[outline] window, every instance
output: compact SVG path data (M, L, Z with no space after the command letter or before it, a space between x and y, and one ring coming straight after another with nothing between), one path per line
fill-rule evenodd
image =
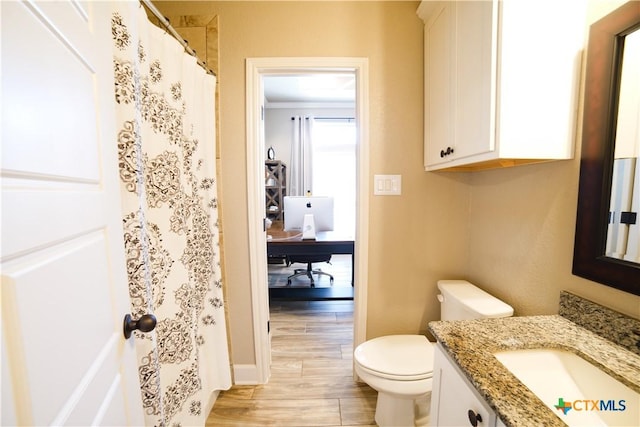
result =
M312 171L313 194L319 196L327 196L332 195L334 199L334 229L351 233L355 232L356 182L356 129L354 119L330 119L316 118L312 130L312 153L313 165Z

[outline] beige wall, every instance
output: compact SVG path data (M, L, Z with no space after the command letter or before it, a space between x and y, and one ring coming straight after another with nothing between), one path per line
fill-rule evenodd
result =
M517 315L528 315L557 313L560 290L567 290L640 319L640 297L598 284L571 274L578 186L583 96L581 92L577 134L576 155L574 160L519 167L511 169L480 172L471 174L470 193L469 279L513 305ZM625 2L621 0L590 0L585 32L589 25ZM583 59L583 82L586 53Z
M246 57L289 56L349 56L370 58L370 174L402 174L402 197L370 196L370 238L368 268L368 337L394 333L414 333L426 330L426 323L439 317L436 282L440 278L468 278L512 304L520 315L557 313L559 291L565 288L640 318L640 298L572 276L571 265L579 164L576 160L473 173L425 173L422 166L423 62L422 21L414 14L419 2L156 2L165 15L217 14L220 39L220 132L224 243L233 363L254 364L251 300L248 264L244 66Z

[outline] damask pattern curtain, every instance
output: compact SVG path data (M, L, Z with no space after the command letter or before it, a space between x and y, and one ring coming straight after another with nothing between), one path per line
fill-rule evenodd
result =
M175 39L149 22L142 6L137 2L114 3L112 17L113 61L115 76L116 119L119 130L117 138L122 195L124 232L132 315L135 319L146 313L154 314L159 322L151 333L135 332L142 395L147 425L171 426L204 425L211 394L214 390L228 389L231 384L219 259L219 232L215 170L215 124L214 103L215 77L207 74Z

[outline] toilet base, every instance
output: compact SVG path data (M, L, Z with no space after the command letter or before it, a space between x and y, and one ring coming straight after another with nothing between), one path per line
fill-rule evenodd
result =
M383 392L378 392L376 407L375 418L376 424L380 427L428 426L429 422L430 398L431 392L416 399L410 399L402 398Z

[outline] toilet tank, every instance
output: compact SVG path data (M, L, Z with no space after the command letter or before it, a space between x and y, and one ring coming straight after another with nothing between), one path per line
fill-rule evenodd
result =
M486 318L494 318L509 317L513 315L513 308L504 302L486 292L472 284L464 280L439 280L438 287L441 293L438 297L441 303L441 320L462 320Z

